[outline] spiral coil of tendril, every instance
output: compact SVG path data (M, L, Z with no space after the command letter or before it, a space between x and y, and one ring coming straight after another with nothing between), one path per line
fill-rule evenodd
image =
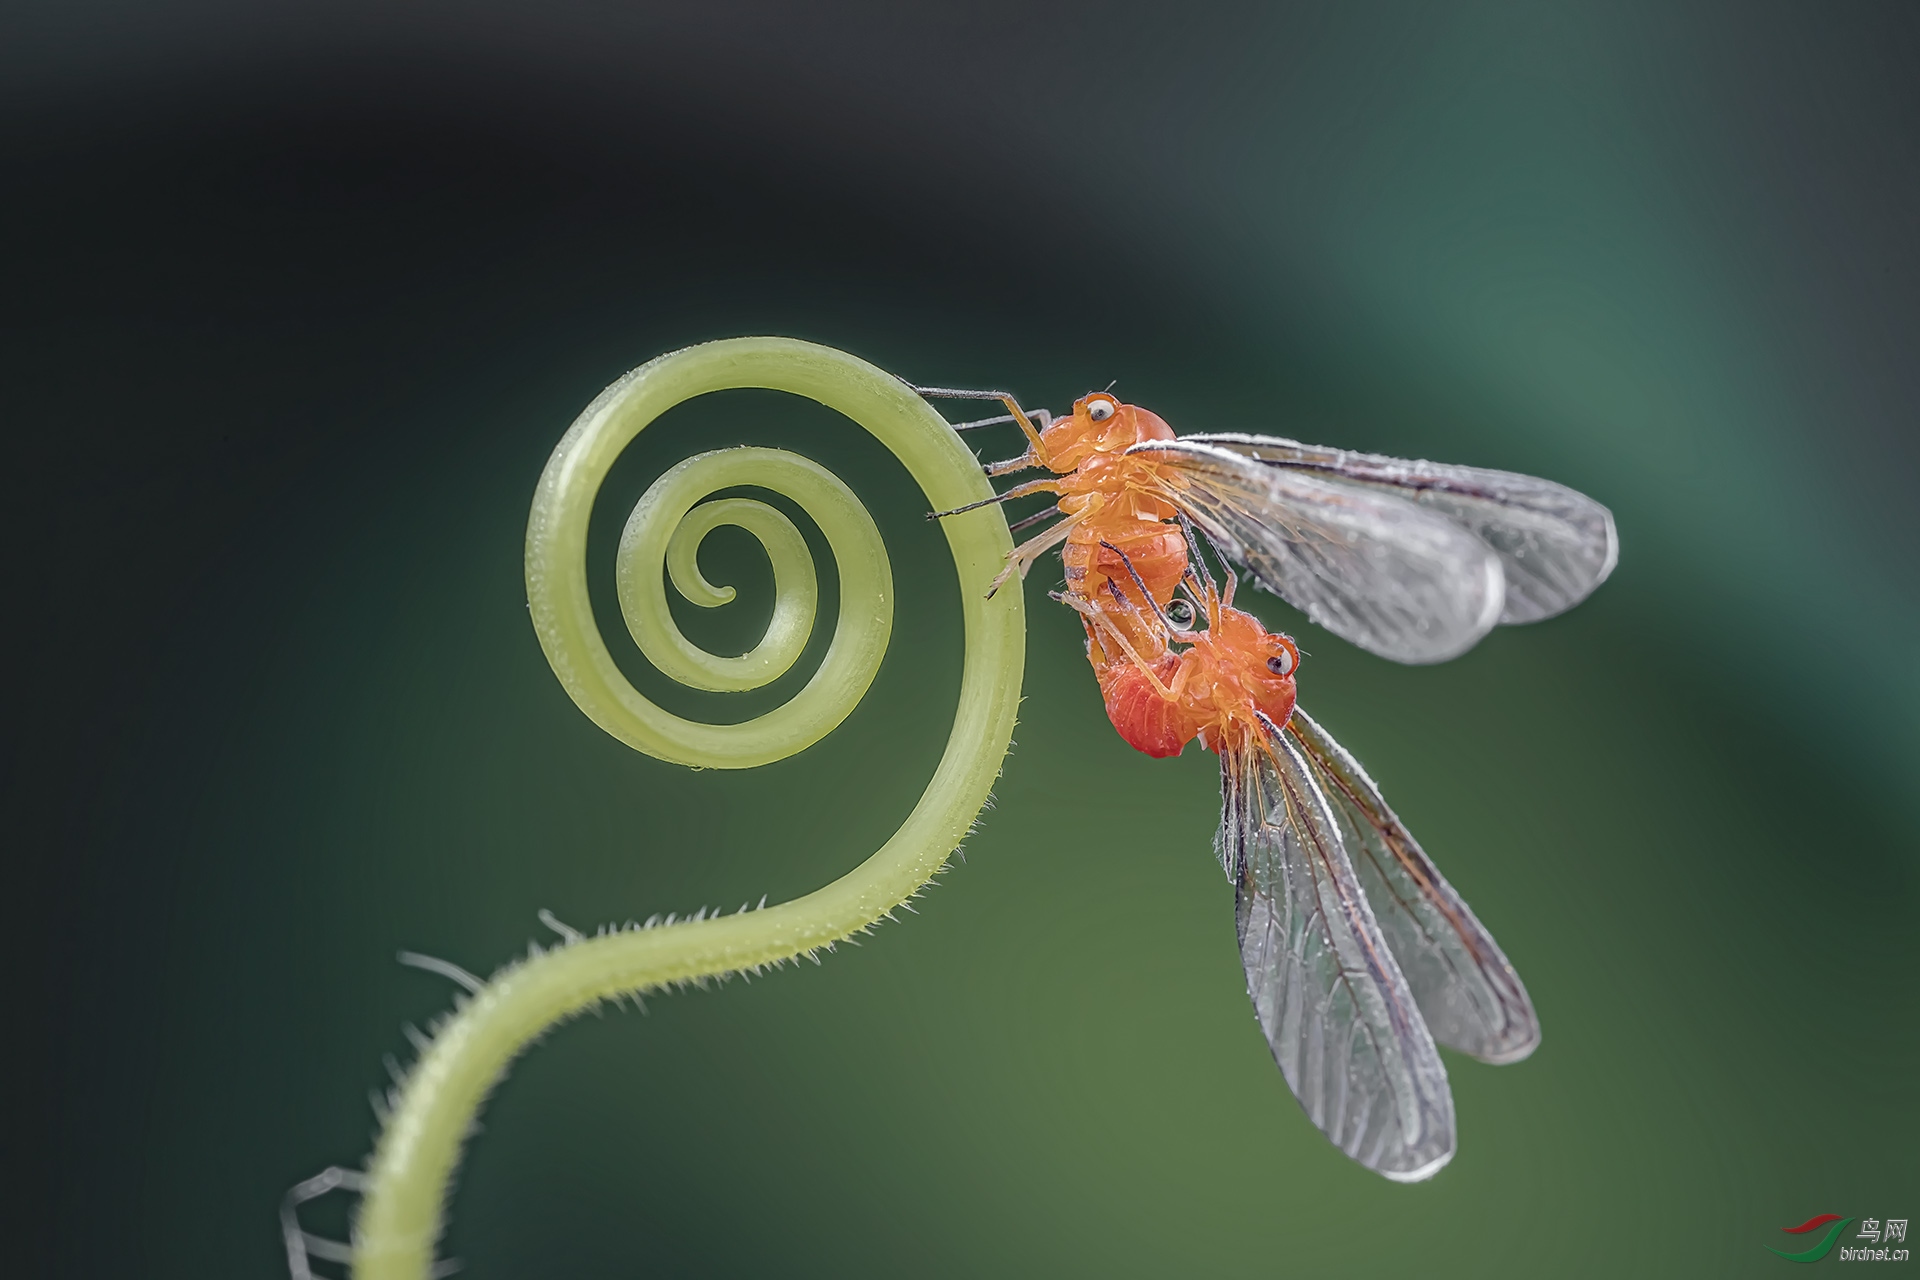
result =
M892 628L892 577L884 546L868 511L837 477L804 457L780 450L742 447L699 454L668 470L642 497L627 521L616 558L616 577L623 616L636 643L655 668L683 685L707 691L734 692L759 688L784 674L800 656L814 625L819 588L811 554L797 527L778 509L748 497L700 501L718 490L746 484L774 490L794 500L816 522L834 553L842 584L841 607L831 645L816 674L795 697L765 715L741 724L706 725L667 713L640 694L618 672L598 632L569 631L561 620L561 604L532 589L534 553L562 539L570 556L583 504L564 501L555 527L540 523L545 511L537 504L529 543L530 593L537 630L562 681L588 716L628 745L662 759L698 767L748 768L790 756L831 732L866 692L884 655ZM696 605L715 607L733 600L733 589L707 583L695 558L705 534L724 523L739 526L758 538L774 569L775 605L766 633L752 652L725 658L702 651L679 632L668 610L662 565L680 594ZM584 589L584 578L565 580L565 588Z
M790 497L815 521L833 551L842 586L837 626L819 670L787 704L742 725L707 725L677 717L644 698L620 673L598 629L588 597L585 551L592 501L621 450L660 413L695 396L733 388L769 388L815 399L865 427L903 462L936 511L992 496L976 460L936 413L904 383L844 352L789 339L745 338L704 344L662 356L614 383L583 412L557 446L541 479L527 526L526 575L532 622L557 677L581 710L620 742L664 760L697 767L748 768L781 760L817 742L840 724L871 686L892 630L892 573L878 530L859 500L831 473L798 455L773 449L733 448L697 455L669 470L644 495L626 523L615 565L622 612L640 650L663 674L703 691L739 691L762 687L790 669L807 642L817 609L817 575L801 533L778 509L746 497L700 501L717 490L750 485ZM448 1180L480 1103L513 1057L547 1026L604 998L766 965L810 953L866 928L918 891L943 863L978 816L1009 745L1022 677L1025 615L1017 585L988 601L983 593L1012 546L1003 516L988 508L942 521L960 580L967 649L959 705L943 758L914 810L884 846L843 877L799 899L753 912L581 939L499 972L441 1029L409 1075L376 1147L355 1232L352 1269L359 1278L424 1280L431 1268ZM753 651L734 658L709 655L686 640L669 616L662 573L695 605L723 605L734 593L706 582L694 560L702 537L724 523L758 537L773 565L777 603L768 630Z

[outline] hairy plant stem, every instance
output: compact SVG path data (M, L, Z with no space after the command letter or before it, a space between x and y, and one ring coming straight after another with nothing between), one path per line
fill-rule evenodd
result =
M650 703L621 676L595 626L585 575L586 531L594 496L620 451L661 412L694 396L731 388L769 388L811 398L848 415L890 448L921 487L933 511L951 509L992 495L975 457L907 385L844 352L788 339L748 338L705 344L660 357L616 382L581 415L554 451L539 485L527 530L526 573L533 623L555 672L581 709L616 738L650 755L695 767L746 768L782 759L821 739L843 720L871 684L891 632L892 575L871 518L841 482L808 460L774 449L727 449L688 459L650 488L628 522L618 561L622 609L641 649L662 671L704 690L758 688L789 669L814 623L815 578L797 531L777 509L748 499L698 500L720 488L751 484L785 494L809 512L833 548L842 588L837 630L820 669L797 697L757 720L717 727L683 720ZM1024 666L1024 613L1017 583L985 600L985 591L1012 546L1003 516L988 508L942 522L959 575L967 645L960 700L945 753L918 804L894 836L850 873L805 897L761 910L581 939L504 969L462 1006L433 1039L404 1083L378 1142L354 1235L352 1272L362 1280L427 1280L443 1222L446 1187L478 1108L511 1061L542 1029L599 1001L809 956L874 924L921 889L964 837L985 802L1010 742ZM778 602L765 640L740 659L703 654L683 639L667 613L660 566L694 604L723 604L733 593L704 582L692 558L700 537L720 523L738 524L760 538L774 564Z

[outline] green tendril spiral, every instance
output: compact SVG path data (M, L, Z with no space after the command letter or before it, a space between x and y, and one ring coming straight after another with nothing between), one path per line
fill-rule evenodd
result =
M538 486L527 530L526 578L533 623L552 668L577 705L610 735L650 756L693 767L748 768L777 761L815 744L844 720L872 684L892 630L892 573L878 531L866 510L840 480L805 458L775 449L731 448L698 455L667 471L639 501L625 527L616 562L620 605L633 638L656 668L687 686L713 691L749 691L780 677L800 655L815 622L818 580L806 544L785 514L751 498L700 499L720 489L753 486L785 495L807 512L831 546L842 587L836 630L822 665L800 693L778 709L739 725L705 725L672 715L643 697L620 673L599 633L589 601L585 557L588 523L596 492L624 447L662 412L695 396L728 388L766 388L808 397L847 415L893 451L938 511L992 496L980 466L940 417L901 381L846 353L790 339L746 338L705 344L662 356L622 378L587 407L556 447ZM797 900L751 912L579 939L498 972L440 1028L401 1088L374 1154L354 1234L353 1273L362 1280L426 1280L442 1226L446 1186L481 1103L517 1053L551 1024L602 1000L795 959L863 931L920 890L961 841L982 807L1010 742L1024 666L1024 612L1016 582L988 601L984 591L1012 546L1003 516L989 508L942 521L959 576L966 640L962 693L945 753L913 812L884 846L843 877ZM702 537L724 523L758 537L772 562L778 599L762 642L739 658L708 655L682 637L669 615L661 569L688 601L711 608L732 599L732 588L708 584L694 561Z

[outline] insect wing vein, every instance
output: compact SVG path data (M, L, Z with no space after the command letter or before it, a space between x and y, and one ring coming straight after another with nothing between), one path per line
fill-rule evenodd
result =
M1404 459L1310 445L1277 437L1224 433L1182 437L1182 441L1214 446L1264 464L1359 487L1400 494L1463 525L1495 551L1505 572L1505 599L1500 621L1509 624L1537 621L1561 613L1584 599L1613 571L1618 555L1617 531L1609 508L1576 490L1545 479L1507 471Z
M1435 1040L1487 1062L1506 1064L1527 1057L1540 1042L1539 1023L1526 989L1499 946L1386 803L1379 790L1358 762L1297 705L1286 732L1297 740L1309 770L1330 804L1364 893Z
M1238 932L1250 996L1276 1062L1308 1116L1343 1152L1389 1178L1408 1182L1430 1177L1452 1157L1455 1121L1446 1073L1409 988L1375 920L1344 849L1340 824L1296 745L1281 733L1262 747L1222 753L1224 814L1218 849L1236 884Z
M1265 587L1303 610L1312 621L1378 655L1410 664L1443 661L1471 649L1501 618L1505 587L1500 559L1489 546L1457 522L1402 495L1268 465L1228 449L1184 439L1135 445L1128 453L1146 455L1163 464L1165 494L1229 556L1248 567Z

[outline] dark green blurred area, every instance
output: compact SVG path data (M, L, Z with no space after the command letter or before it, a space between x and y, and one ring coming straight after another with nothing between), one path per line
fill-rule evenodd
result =
M1258 598L1303 640L1302 702L1356 754L1521 969L1546 1027L1535 1057L1501 1069L1451 1057L1461 1153L1432 1184L1392 1186L1340 1157L1298 1112L1250 1017L1211 837L1219 805L1212 756L1149 761L1106 725L1074 621L1031 579L1027 701L993 811L919 913L813 965L559 1027L505 1081L461 1170L446 1250L472 1275L1760 1275L1789 1269L1760 1248L1815 1213L1904 1218L1920 1207L1915 678L1920 161L1913 10L1612 7L1340 10L1099 8L314 9L297 18L178 3L164 17L103 6L23 17L6 59L7 239L16 308L3 385L17 488L14 831L4 863L32 1024L17 1053L43 1074L12 1110L38 1189L23 1230L49 1274L278 1274L281 1191L370 1147L382 1059L449 1002L447 982L393 963L408 948L487 972L540 936L539 907L576 926L803 894L865 858L908 812L944 746L960 672L959 584L905 472L861 431L818 407L742 392L679 408L636 442L595 510L603 627L640 687L679 710L733 720L765 704L667 690L626 642L612 604L611 549L632 500L672 461L736 442L796 448L852 484L887 535L899 591L897 635L874 691L840 730L801 757L751 773L689 772L628 753L569 704L527 626L519 557L531 487L566 423L612 378L664 349L763 331L836 344L917 382L1006 386L1055 409L1108 380L1185 431L1243 429L1550 475L1614 506L1623 544L1615 578L1570 616L1496 634L1459 662L1408 670L1366 656ZM717 652L745 649L765 619L769 573L746 536L717 532L701 562L743 602L683 625Z

